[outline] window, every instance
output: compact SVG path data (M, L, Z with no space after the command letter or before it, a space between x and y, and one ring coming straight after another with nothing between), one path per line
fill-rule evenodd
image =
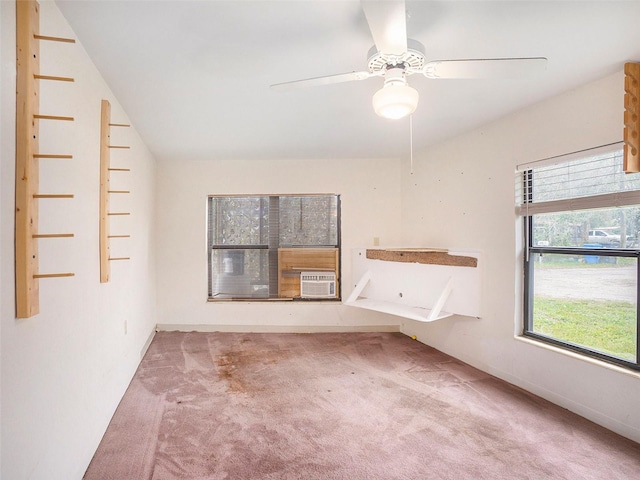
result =
M338 195L327 195L211 196L208 200L208 227L209 299L214 300L323 299L339 299L340 225L340 203Z
M518 204L517 211L523 218L526 249L524 267L525 279L523 335L635 369L639 369L639 326L637 302L639 281L640 199L640 174L625 174L622 170L622 150L616 145L520 166L517 175Z

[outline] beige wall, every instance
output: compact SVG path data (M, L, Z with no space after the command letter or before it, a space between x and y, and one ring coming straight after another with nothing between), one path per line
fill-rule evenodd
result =
M73 154L73 160L42 160L40 190L49 193L74 193L75 199L41 201L39 226L42 232L74 232L75 239L40 240L40 267L42 272L75 272L75 277L40 281L40 314L28 319L15 319L14 282L15 85L15 3L1 1L2 69L1 112L0 258L2 398L2 479L67 480L81 478L140 360L140 355L155 327L155 269L154 254L155 162L133 128L114 132L114 140L131 146L131 151L113 153L114 161L129 162L132 172L120 185L132 191L118 208L127 208L132 217L120 227L133 236L118 248L131 257L131 261L114 263L111 283L100 284L98 240L99 210L99 150L100 100L111 100L113 121L128 122L127 117L80 44L73 45L45 42L41 43L41 73L75 77L75 83L41 82L41 113L75 116L75 122L41 122L40 148L42 152ZM53 2L41 1L41 32L51 35L75 37Z
M255 194L332 193L341 194L343 298L351 291L351 248L373 245L373 238L378 236L382 244L396 244L400 238L400 173L398 160L341 160L221 161L187 162L177 161L158 163L158 202L157 211L158 285L159 313L158 322L162 328L189 328L195 324L201 329L235 328L262 330L271 327L289 331L326 329L337 330L370 325L397 325L399 319L382 315L372 315L358 309L327 302L306 303L207 303L206 199L210 194Z
M515 334L521 331L522 227L514 215L515 192L514 172L517 164L615 142L622 140L623 96L623 75L618 73L526 109L469 133L430 148L418 155L411 178L403 171L402 213L403 237L409 244L480 250L484 258L481 319L457 317L427 325L409 321L403 322L402 330L441 350L557 403L624 435L640 441L640 413L636 402L640 395L640 375L580 358L516 339Z

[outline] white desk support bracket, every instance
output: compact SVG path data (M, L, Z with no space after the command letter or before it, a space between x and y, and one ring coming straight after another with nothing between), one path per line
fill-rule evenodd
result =
M362 292L369 282L371 278L371 274L368 269L362 276L354 288L352 292L348 298L345 303L350 304L356 301Z
M444 317L439 317L440 314L453 289L453 278L450 276L448 281L435 304L432 309L426 321L430 322L436 320L440 318L446 318ZM452 314L448 314L445 316L449 316Z

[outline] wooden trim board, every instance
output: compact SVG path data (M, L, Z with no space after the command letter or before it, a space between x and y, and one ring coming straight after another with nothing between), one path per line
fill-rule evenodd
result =
M430 264L450 266L477 267L477 258L467 256L451 255L446 250L440 249L366 249L366 258L371 259L395 262L411 263Z

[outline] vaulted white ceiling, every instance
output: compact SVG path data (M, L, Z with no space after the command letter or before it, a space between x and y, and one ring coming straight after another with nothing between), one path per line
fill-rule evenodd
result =
M154 155L163 160L201 159L346 158L403 157L409 153L409 119L393 121L376 117L371 105L371 96L382 86L382 78L281 92L271 91L270 84L367 69L367 52L374 43L358 0L240 1L149 1L60 0L56 2ZM431 80L415 74L408 81L420 92L420 102L413 116L414 150L471 129L523 107L620 70L626 61L640 61L640 1L503 1L443 2L407 0L407 35L425 45L427 60L510 57L548 57L547 71L540 77L515 80Z

